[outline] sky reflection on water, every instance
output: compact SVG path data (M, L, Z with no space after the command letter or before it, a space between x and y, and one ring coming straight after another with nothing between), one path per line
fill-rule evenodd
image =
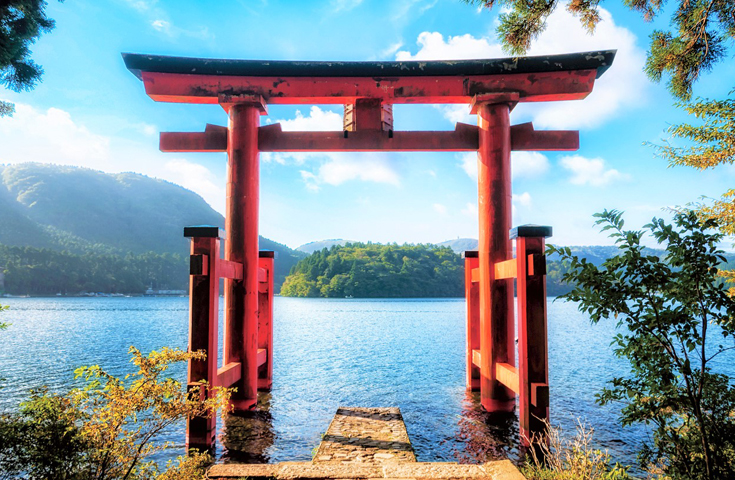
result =
M310 459L338 406L400 407L419 461L456 461L473 463L506 456L519 457L516 416L495 417L480 410L477 395L466 393L464 386L465 305L463 299L402 299L380 300L342 299L300 299L276 297L274 331L274 381L272 393L261 396L258 413L218 422L228 435L217 448L231 461L271 462ZM0 376L7 378L0 393L0 409L12 409L27 396L28 389L44 384L59 392L73 386L73 370L82 365L98 364L117 376L130 371L128 348L133 345L145 352L165 346L185 348L188 334L188 300L184 298L14 298L2 300L12 308L1 316L13 325L0 335ZM644 427L619 427L617 407L596 405L594 396L610 377L626 373L626 364L613 356L610 347L614 326L610 321L593 327L572 303L549 302L549 355L552 422L573 433L578 417L596 429L596 441L624 463L635 463L635 453L646 436ZM183 425L167 433L165 438L182 448L171 455L183 453ZM184 365L172 370L172 375L184 381Z

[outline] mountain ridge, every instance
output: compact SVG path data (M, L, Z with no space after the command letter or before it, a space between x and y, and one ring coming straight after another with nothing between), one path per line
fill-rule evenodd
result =
M143 255L152 252L159 255L174 254L189 257L189 240L182 235L184 226L205 224L224 227L224 217L214 210L197 194L173 183L130 172L111 174L87 168L36 163L0 165L0 245L65 252L77 255ZM277 251L275 279L279 286L291 268L304 255L284 245L260 236L260 249ZM0 272L6 267L0 258ZM187 276L181 282L189 281Z

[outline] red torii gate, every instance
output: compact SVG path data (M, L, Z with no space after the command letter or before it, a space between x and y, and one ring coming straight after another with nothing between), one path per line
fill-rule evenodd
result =
M467 389L480 390L482 406L489 411L513 411L518 393L521 434L525 442L534 432L543 432L549 406L547 352L544 238L551 236L551 227L523 226L511 230L511 150L578 150L578 131L535 131L531 123L510 126L509 113L517 103L584 99L592 90L595 80L613 63L614 50L561 55L460 61L361 62L309 62L222 60L123 54L126 67L143 81L147 93L154 101L221 105L229 115L229 127L207 125L203 133L161 133L160 147L163 152L228 152L225 260L219 256L221 233L216 227L189 227L184 232L192 241L189 349L206 349L207 361L189 363L188 384L207 380L213 386L238 387L232 401L235 410L247 410L257 403L257 389L270 389L272 373L272 255L258 251L259 152L350 151L478 151L479 251L465 254L467 311ZM267 114L267 104L341 104L345 106L343 132L283 132L279 124L260 126L259 116ZM392 104L457 104L466 103L478 117L478 126L458 123L454 131L421 132L393 131ZM215 419L191 419L187 427L187 446L209 448L214 442ZM225 277L224 366L217 368L217 309L220 277ZM515 367L513 279L517 279L519 366ZM511 239L516 238L516 258L512 254Z

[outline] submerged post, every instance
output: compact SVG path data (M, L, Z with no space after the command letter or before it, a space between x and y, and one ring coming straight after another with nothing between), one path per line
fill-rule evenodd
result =
M209 226L185 227L184 236L191 238L189 314L189 338L188 347L189 351L203 350L206 354L206 360L190 360L188 364L187 383L189 391L198 386L201 399L212 394L211 389L217 382L217 342L218 334L219 264L220 240L223 236L220 229ZM209 450L214 442L216 427L216 416L191 418L187 421L186 438L187 450L191 448Z
M518 325L519 390L519 421L522 441L526 446L534 436L544 436L549 418L548 355L546 295L545 239L552 235L552 227L527 225L511 229L511 238L516 238Z
M509 113L510 109L509 100L498 103L481 103L477 105L479 141L478 158L479 264L481 393L481 404L489 412L513 412L515 404L515 395L513 391L497 381L496 366L500 364L514 365L514 339L513 284L512 279L495 279L495 265L512 257L511 243L507 233L511 227L511 182L510 159L511 146Z
M473 391L480 390L480 369L475 360L476 352L480 352L480 316L479 293L479 282L474 282L472 277L478 273L479 260L477 251L465 251L463 255L465 262L465 294L467 314L466 337L466 388Z
M249 98L244 100L228 98L220 103L228 102L230 122L228 133L228 162L226 212L225 220L228 237L225 250L225 259L243 264L243 280L225 280L225 326L224 363L240 363L241 373L231 400L234 410L246 410L257 404L258 296L258 225L259 189L259 162L258 139L259 117L264 105Z
M275 251L260 251L259 256L259 268L263 278L259 278L258 305L258 344L257 346L259 354L264 350L265 359L259 358L257 388L266 391L270 390L272 385L273 363L273 305L274 283L274 263ZM264 363L260 362L264 359Z

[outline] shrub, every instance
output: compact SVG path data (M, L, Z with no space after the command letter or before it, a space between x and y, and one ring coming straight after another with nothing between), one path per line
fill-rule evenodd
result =
M610 232L621 252L598 267L572 255L568 248L549 247L549 252L558 254L571 265L563 280L576 285L572 291L561 297L578 303L578 308L589 315L593 323L612 318L617 319L619 331L613 341L615 355L628 359L631 369L629 376L612 379L610 388L606 388L597 398L602 403L623 402L622 421L624 425L641 422L652 425L652 443L644 448L639 457L644 466L659 465L662 473L674 479L735 479L735 389L729 376L713 370L713 359L735 347L735 299L730 297L718 273L718 268L725 260L718 246L723 236L712 231L718 225L712 220L700 221L694 212L680 212L674 216L674 227L657 218L644 227L666 251L662 256L645 255L641 242L644 232L625 230L621 212L607 211L596 215L605 230Z

